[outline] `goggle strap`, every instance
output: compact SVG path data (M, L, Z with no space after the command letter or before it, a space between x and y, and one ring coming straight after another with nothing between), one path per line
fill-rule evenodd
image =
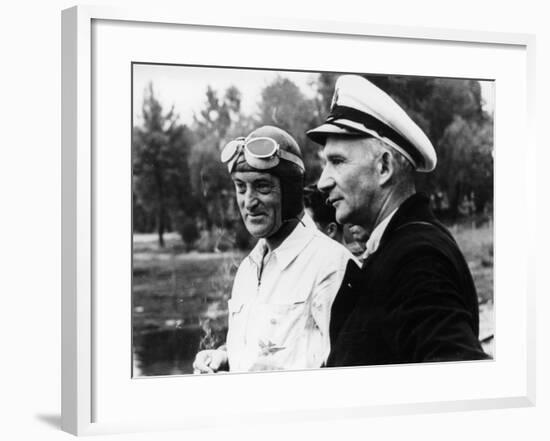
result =
M236 163L239 156L240 155L234 155L231 159L227 161L227 166L229 173L232 173L232 171Z
M299 167L304 171L305 171L305 167L302 160L297 156L289 152L279 149L278 153L279 157L293 163Z

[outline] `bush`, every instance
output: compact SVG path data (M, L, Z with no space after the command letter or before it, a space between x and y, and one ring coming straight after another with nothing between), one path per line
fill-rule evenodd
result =
M198 228L195 221L188 218L183 221L181 225L178 225L178 231L183 241L186 245L189 250L200 236Z
M228 231L222 228L213 227L212 230L204 230L200 232L200 237L196 244L196 249L200 252L222 252L230 250L234 248L232 236Z
M216 238L212 235L210 231L206 230L202 230L200 233L200 237L196 244L196 250L200 252L213 252L216 246Z

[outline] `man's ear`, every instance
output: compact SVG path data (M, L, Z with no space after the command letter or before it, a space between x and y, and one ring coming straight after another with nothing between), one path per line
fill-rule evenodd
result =
M326 235L329 236L331 238L336 240L337 235L338 231L338 226L336 222L331 222L325 227Z
M383 151L378 160L377 166L379 174L379 184L382 186L386 184L390 180L394 173L394 163L392 155L389 151Z

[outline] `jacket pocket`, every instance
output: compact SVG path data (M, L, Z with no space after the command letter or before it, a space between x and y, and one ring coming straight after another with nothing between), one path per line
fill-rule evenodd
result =
M252 319L258 327L259 333L259 340L264 344L273 346L274 350L286 348L294 342L304 331L306 324L308 314L306 301L298 301L293 303L283 304L266 304L259 306L257 315Z

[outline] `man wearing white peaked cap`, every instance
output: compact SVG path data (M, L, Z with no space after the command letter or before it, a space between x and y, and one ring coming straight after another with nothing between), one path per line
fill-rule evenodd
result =
M417 171L424 172L430 172L435 168L437 161L435 150L430 141L424 133L392 98L369 81L359 76L353 75L344 75L339 78L336 84L331 107L331 112L324 124L308 132L308 136L317 143L324 144L327 135L357 135L364 134L372 136L384 142L398 151L410 161Z
M331 351L326 366L364 365L483 359L488 357L482 351L478 338L479 325L478 302L474 283L464 258L451 234L434 216L430 209L428 196L415 191L414 172L429 172L435 168L437 160L435 149L425 134L393 99L366 79L355 75L344 75L337 80L330 113L323 124L307 132L310 138L323 146L322 156L327 160L317 186L325 193L327 202L335 207L337 222L361 225L370 235L366 247L366 259L361 270L347 272L331 311L330 338Z

